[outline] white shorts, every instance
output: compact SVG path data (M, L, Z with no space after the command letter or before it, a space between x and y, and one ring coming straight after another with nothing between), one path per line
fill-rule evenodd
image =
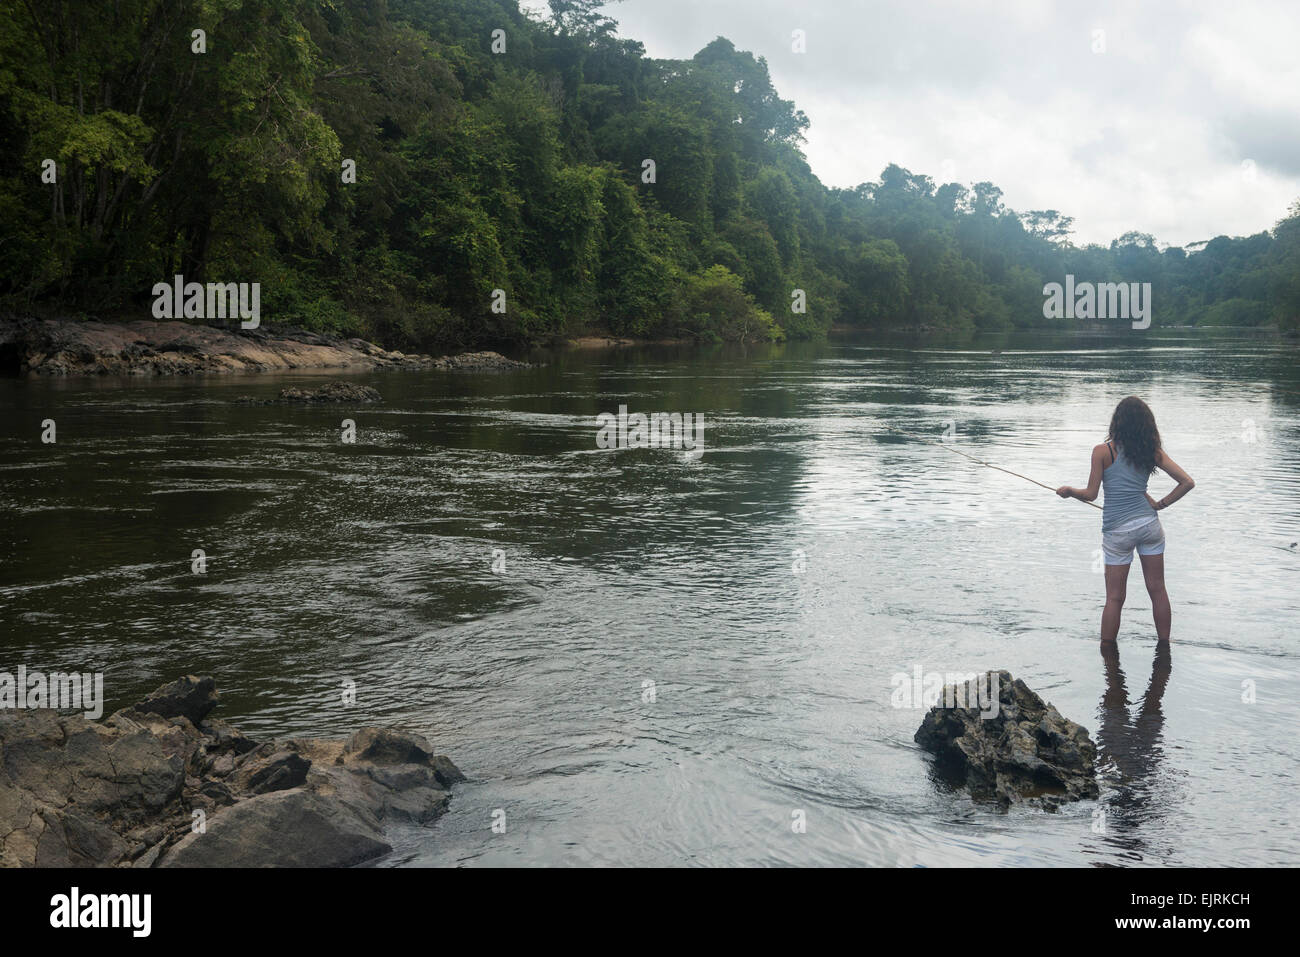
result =
M1132 562L1134 549L1140 556L1164 554L1165 546L1165 538L1162 526L1157 516L1140 518L1103 533L1102 548L1105 564L1110 565L1128 565Z

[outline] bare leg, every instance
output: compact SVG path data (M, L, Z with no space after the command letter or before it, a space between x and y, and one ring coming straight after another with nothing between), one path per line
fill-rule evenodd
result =
M1104 643L1116 641L1119 628L1122 608L1126 597L1126 586L1130 565L1107 565L1103 568L1105 572L1106 600L1101 621L1101 640Z
M1171 627L1171 607L1165 586L1163 554L1158 555L1140 556L1146 587L1152 603L1153 618L1159 642L1169 642Z

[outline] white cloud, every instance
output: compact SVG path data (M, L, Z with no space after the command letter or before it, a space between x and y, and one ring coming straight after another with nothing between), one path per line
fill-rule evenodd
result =
M650 56L688 58L719 34L768 61L778 91L807 113L812 123L805 152L815 173L829 186L850 186L875 179L890 161L939 179L946 160L960 182L993 181L1015 209L1055 208L1076 218L1076 241L1104 243L1130 228L1152 233L1163 242L1182 244L1223 234L1246 235L1271 227L1300 195L1300 71L1293 44L1300 31L1300 6L1265 2L1059 5L1021 0L976 0L947 4L892 0L856 4L813 0L627 0L605 8L620 24L620 34L643 41ZM790 52L790 32L797 28L807 31L807 54ZM1093 53L1094 30L1105 30L1105 53Z

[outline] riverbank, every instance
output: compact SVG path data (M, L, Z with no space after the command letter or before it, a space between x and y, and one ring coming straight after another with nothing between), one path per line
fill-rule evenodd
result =
M253 373L299 370L343 370L361 372L389 369L414 369L488 371L522 368L528 365L489 351L439 357L388 350L362 339L332 337L303 330L230 330L179 321L100 322L28 317L0 318L0 374L45 376L96 375L154 376Z
M447 811L450 787L465 778L446 756L435 755L426 739L401 731L365 727L345 739L299 738L258 742L210 714L218 700L213 678L184 676L99 723L46 708L0 712L0 867L181 867L354 866L383 856L393 850L383 836L387 822L429 823Z

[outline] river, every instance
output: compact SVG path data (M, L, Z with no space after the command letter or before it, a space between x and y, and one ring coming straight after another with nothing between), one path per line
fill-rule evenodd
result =
M1015 335L988 342L858 341L699 350L666 346L543 353L543 367L501 374L387 373L354 377L382 391L384 403L357 408L238 403L330 377L276 375L152 380L0 380L5 422L0 448L2 668L102 670L111 709L182 673L213 673L223 696L219 714L253 735L340 734L370 723L421 731L469 775L435 825L397 830L386 866L582 864L680 865L1293 865L1299 857L1300 597L1300 375L1293 347L1274 339L1128 331L1114 336ZM911 738L924 712L890 703L895 675L980 672L1005 667L1093 733L1101 748L1102 798L1051 812L1019 806L1004 814L947 788ZM1148 600L1135 564L1115 661L1098 653L1100 512L887 428L911 430L1051 485L1085 485L1090 448L1103 438L1114 403L1135 392L1153 405L1168 453L1198 481L1195 491L1164 513L1174 641L1167 659L1157 654ZM597 449L596 415L631 410L704 415L703 455L668 449ZM356 442L342 441L342 419L355 420ZM45 419L56 424L55 442L40 441Z

